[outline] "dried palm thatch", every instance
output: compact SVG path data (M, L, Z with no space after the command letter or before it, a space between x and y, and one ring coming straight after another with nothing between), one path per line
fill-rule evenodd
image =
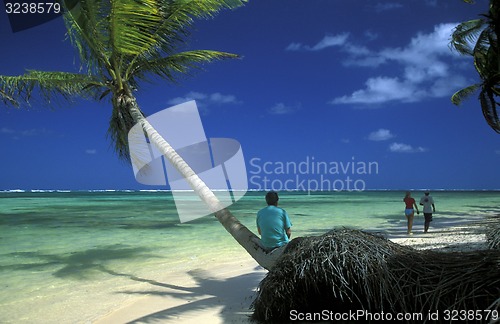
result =
M337 229L320 236L299 238L291 241L281 258L259 285L258 295L252 306L254 310L253 319L259 321L289 321L292 310L303 313L316 313L328 310L337 313L362 310L371 312L416 313L427 314L431 311L450 309L485 309L489 307L498 310L500 303L500 251L492 250L456 253L451 253L416 250L407 246L402 246L376 235L357 230L345 229Z
M487 227L486 231L487 243L490 249L495 249L500 250L500 215L494 215L496 216L491 216L487 221Z

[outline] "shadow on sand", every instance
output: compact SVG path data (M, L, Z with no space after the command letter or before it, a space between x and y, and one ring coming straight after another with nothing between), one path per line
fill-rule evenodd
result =
M121 291L120 293L146 296L150 298L121 310L107 318L102 319L101 323L111 323L117 320L128 323L152 323L184 320L188 318L193 319L200 315L202 311L211 310L217 314L217 318L223 323L234 322L242 323L251 316L250 306L255 297L255 290L265 274L260 267L256 267L252 272L231 277L224 275L224 279L215 277L208 271L200 269L188 271L189 279L189 285L182 285L142 278L129 274L116 272L108 269L103 271L115 276L123 276L135 281L150 284L145 288L138 291Z
M160 257L150 253L149 249L141 247L132 247L121 245L109 245L76 252L72 252L68 254L52 254L37 252L15 252L10 254L19 259L18 263L2 266L1 265L0 270L15 270L38 271L56 268L52 275L63 279L92 280L92 275L98 272L107 272L104 265L108 262L122 260L151 258Z
M152 298L161 298L154 307L136 310L133 304L131 310L122 322L137 323L163 322L184 317L192 317L196 312L208 309L218 312L217 317L221 322L242 322L251 314L250 305L255 297L255 289L266 273L259 266L245 274L231 264L225 268L219 267L223 274L199 269L188 271L184 276L185 280L178 280L174 279L176 284L170 283L168 279L156 280L140 277L132 273L126 273L111 266L108 262L115 261L137 260L143 258L159 258L146 248L138 248L122 245L111 245L65 254L52 254L37 252L17 252L11 253L20 259L17 263L1 266L0 270L43 271L49 270L54 276L62 279L84 281L94 281L99 280L99 274L105 274L145 284L137 287L137 290L117 290L114 294L125 294L139 296L148 296ZM187 285L178 285L187 281ZM100 321L107 323L105 318ZM164 273L169 274L167 268Z

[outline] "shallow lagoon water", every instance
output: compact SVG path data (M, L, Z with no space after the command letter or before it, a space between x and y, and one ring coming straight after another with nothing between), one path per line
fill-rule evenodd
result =
M167 192L104 191L100 192L0 192L0 322L44 322L48 312L71 316L71 311L80 312L75 307L90 308L95 315L104 312L115 303L120 304L123 299L101 300L106 292L118 290L126 294L140 277L146 280L159 272L170 273L183 272L197 268L209 268L214 264L237 259L246 253L223 228L213 216L207 216L188 223L180 223L171 194ZM388 229L405 229L403 191L372 191L368 192L285 192L280 194L280 206L288 212L293 224L292 237L321 234L335 227L348 227L383 232ZM436 212L432 226L444 221L451 223L477 220L486 215L500 213L500 193L480 191L437 191L432 193L436 203ZM255 215L258 209L264 207L264 192L248 192L245 197L229 208L248 228L255 232ZM422 227L423 217L416 216L415 231ZM424 192L413 192L417 202ZM94 318L82 318L82 322L90 321Z

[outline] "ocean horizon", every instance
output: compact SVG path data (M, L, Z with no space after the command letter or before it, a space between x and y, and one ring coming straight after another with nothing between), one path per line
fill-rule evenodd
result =
M376 189L354 190L313 190L291 189L279 191L277 192L345 192L374 192L383 191L394 192L417 191L415 192L424 191L433 191L438 192L448 191L452 192L461 191L465 192L469 191L473 192L478 191L488 191L495 192L500 191L500 189L476 188L477 189L463 188L407 188L403 189ZM182 190L160 189L0 189L0 193L31 192L170 192L174 191L185 192L195 192L192 190ZM274 189L234 189L230 190L224 189L215 189L211 191L231 191L242 192L242 191L249 192L264 192L271 191Z

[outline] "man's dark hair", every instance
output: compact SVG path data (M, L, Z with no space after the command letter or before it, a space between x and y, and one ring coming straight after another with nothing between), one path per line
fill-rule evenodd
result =
M276 205L279 199L278 194L277 192L271 191L267 193L265 197L267 205Z

